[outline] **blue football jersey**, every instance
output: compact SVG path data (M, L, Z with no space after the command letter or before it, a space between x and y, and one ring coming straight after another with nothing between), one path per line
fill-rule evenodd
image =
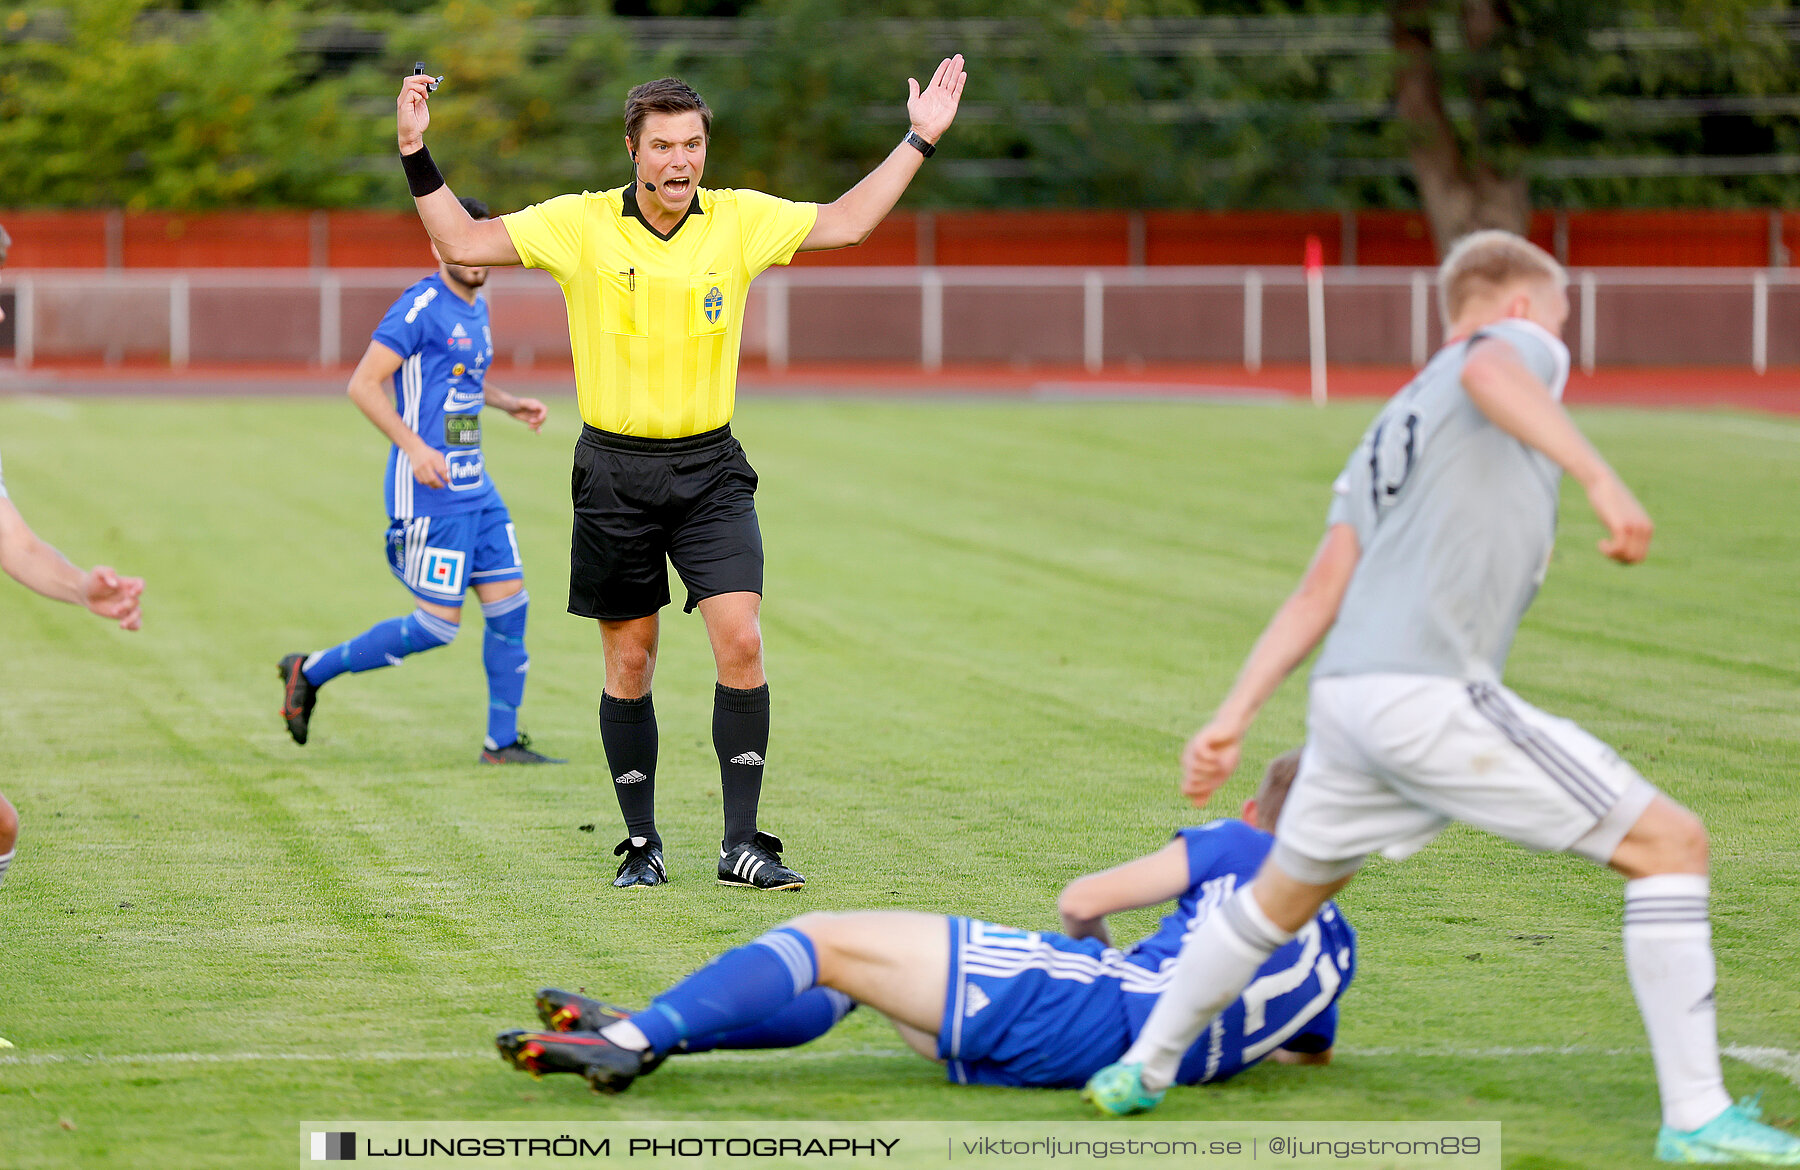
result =
M1338 999L1351 982L1355 968L1355 934L1334 902L1329 904L1265 962L1240 997L1205 1029L1181 1062L1177 1081L1188 1084L1223 1080L1281 1047L1298 1052L1322 1052L1334 1044ZM1153 934L1126 949L1126 961L1164 976L1173 969L1184 938L1204 918L1257 874L1275 838L1236 819L1223 819L1177 833L1188 849L1190 885ZM1126 983L1126 1005L1134 1038L1141 1031L1167 978L1146 985Z
M399 520L485 508L497 495L486 473L481 443L480 415L484 404L484 377L494 355L487 303L479 294L472 306L450 291L439 274L434 273L407 289L386 313L372 337L404 359L393 380L397 408L406 425L446 458L449 474L446 488L430 488L414 480L412 462L396 445L389 451L385 495L389 516Z

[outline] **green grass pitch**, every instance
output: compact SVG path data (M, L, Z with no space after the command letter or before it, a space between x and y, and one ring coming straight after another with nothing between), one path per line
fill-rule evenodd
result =
M515 515L535 601L525 725L567 768L479 769L484 691L477 637L324 690L309 747L292 745L277 716L276 658L340 640L408 606L383 564L380 439L343 400L0 401L0 449L11 494L37 530L84 565L100 560L149 578L144 631L128 636L81 612L0 585L0 782L25 819L18 860L0 893L0 1093L0 1164L31 1167L288 1165L299 1119L1082 1118L1075 1093L949 1087L867 1011L801 1054L680 1059L617 1099L597 1099L571 1077L532 1082L492 1055L493 1032L527 1022L538 984L578 985L633 1004L732 944L804 909L911 907L1053 929L1055 893L1068 878L1156 847L1175 825L1235 811L1262 763L1300 737L1304 687L1291 681L1264 712L1237 777L1205 814L1175 792L1175 753L1221 693L1317 541L1331 480L1374 407L754 400L737 425L758 471L769 568L764 624L776 714L762 818L811 882L803 894L756 895L715 886L718 786L708 735L711 667L699 618L668 612L656 686L663 745L659 796L673 884L650 892L610 889L618 822L593 715L602 680L598 632L563 612L573 402L559 399L543 436L489 416L489 464ZM1607 739L1711 825L1722 1039L1731 1046L1800 1051L1794 965L1800 870L1794 779L1800 771L1799 424L1748 415L1605 410L1579 416L1660 523L1651 561L1630 571L1604 561L1580 490L1566 490L1557 562L1512 654L1510 684ZM1657 1117L1653 1074L1618 952L1619 883L1605 871L1454 830L1407 864L1375 863L1342 899L1363 946L1332 1067L1260 1067L1222 1087L1176 1090L1158 1116L1180 1119L1490 1119L1503 1121L1509 1166L1647 1166ZM1728 1059L1733 1091L1764 1089L1776 1120L1800 1113L1800 1087L1779 1072ZM1147 911L1114 925L1128 939L1154 921Z

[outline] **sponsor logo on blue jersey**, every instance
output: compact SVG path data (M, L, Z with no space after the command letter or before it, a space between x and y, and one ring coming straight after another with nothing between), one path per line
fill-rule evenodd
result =
M415 482L410 461L397 447L390 451L385 494L391 517L406 518L452 513L485 506L494 493L480 451L480 413L485 405L484 378L493 353L487 303L479 296L472 306L450 292L438 275L431 275L407 290L390 308L373 336L404 359L394 381L396 405L407 426L430 446L445 455L450 470L444 488L434 488Z
M484 391L479 387L470 388L459 384L452 384L447 387L447 391L442 410L445 414L456 414L479 410L484 405Z
M457 492L474 490L486 485L483 453L479 449L468 451L452 451L447 454L450 490Z

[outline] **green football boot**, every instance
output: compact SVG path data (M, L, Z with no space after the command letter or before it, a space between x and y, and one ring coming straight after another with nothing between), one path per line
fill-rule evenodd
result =
M1738 1164L1776 1166L1800 1166L1800 1138L1760 1122L1761 1110L1756 1097L1739 1101L1699 1128L1685 1132L1663 1125L1654 1150L1657 1159L1665 1162L1699 1164Z
M1166 1091L1149 1092L1142 1083L1143 1064L1118 1062L1107 1066L1093 1075L1082 1092L1082 1097L1094 1105L1100 1112L1109 1116L1122 1116L1149 1111L1161 1103Z

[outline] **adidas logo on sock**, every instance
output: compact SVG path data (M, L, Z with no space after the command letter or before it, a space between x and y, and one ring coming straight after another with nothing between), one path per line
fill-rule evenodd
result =
M755 766L764 766L765 761L758 753L751 751L733 757L729 762L733 764Z
M634 769L622 775L614 778L614 784L635 784L646 780L647 776L640 771Z
M384 653L384 658L389 666L399 666L402 662L402 658L389 653Z

